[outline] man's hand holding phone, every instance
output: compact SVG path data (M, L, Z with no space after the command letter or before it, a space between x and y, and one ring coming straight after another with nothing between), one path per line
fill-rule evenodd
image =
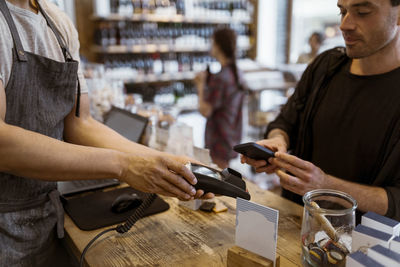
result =
M243 164L245 163L250 165L255 168L255 171L259 173L265 172L269 174L273 173L280 168L273 164L271 160L272 158L264 160L260 160L251 158L242 154L241 155L241 163ZM270 150L274 152L278 152L287 153L287 142L284 136L278 134L276 135L271 135L270 134L271 138L258 141L257 144Z

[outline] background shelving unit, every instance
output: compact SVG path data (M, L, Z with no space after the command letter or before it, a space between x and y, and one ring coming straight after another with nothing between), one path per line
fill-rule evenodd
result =
M177 1L171 0L171 4L180 5L180 10L174 14L160 14L147 12L138 14L134 6L162 2L170 1L143 1L110 0L111 11L106 14L95 14L97 0L80 0L75 2L77 13L77 24L81 42L81 54L92 62L106 63L107 67L115 68L119 67L137 69L143 67L144 70L134 71L132 77L121 79L128 83L135 83L139 84L183 81L192 80L199 68L193 68L194 57L199 57L200 63L205 66L213 60L207 56L210 49L210 37L214 29L220 27L229 27L242 30L239 34L238 53L239 58L255 58L255 36L253 15L257 1L253 0L222 0L218 1L202 0ZM190 60L190 67L181 68L182 62L178 62L178 72L172 71L166 71L165 56L169 57L169 60L178 60L182 57L187 57L181 60ZM162 59L162 70L154 73L151 66L155 57ZM132 14L118 13L118 5L123 5L123 11L130 1L133 5ZM200 42L195 39L190 42L178 42L174 43L175 39L194 35L200 38ZM163 31L163 40L154 41L152 34L158 30ZM228 12L235 13L235 8L240 8L241 17L227 16ZM142 58L148 66L144 68L142 62L136 63L131 61L137 57ZM122 42L122 34L129 31L131 34L128 41ZM122 64L108 64L114 57ZM105 35L111 36L112 41L100 39ZM197 14L194 8L200 9L204 14ZM212 10L209 8L222 8L230 10ZM214 13L206 14L207 8ZM140 39L141 43L131 43ZM224 16L212 16L215 14L221 14ZM180 29L180 33L176 34L176 29ZM248 15L243 16L245 10Z
M105 71L105 76L108 80L123 81L125 93L132 96L140 95L144 102L151 102L158 105L177 108L184 111L197 109L197 91L194 85L193 80L196 74L210 66L212 71L218 70L218 63L209 56L211 45L211 37L214 30L220 27L230 27L238 33L238 57L241 61L245 62L256 58L257 8L258 0L81 0L75 0L76 12L76 23L80 37L81 53L89 62L103 63ZM171 8L167 6L166 11L154 10L137 11L134 7L141 3L164 3L176 4L176 11L171 12ZM103 6L99 9L99 3ZM122 8L117 7L122 4Z
M191 45L180 45L154 44L149 44L143 45L112 45L104 47L103 46L95 45L91 48L93 52L99 54L101 53L106 54L127 54L133 53L137 54L156 53L171 53L169 52L178 53L203 52L207 52L211 49L209 45L197 45L199 44ZM239 46L238 49L240 51L247 51L251 49L250 45Z
M90 19L97 21L103 20L114 21L124 21L145 22L145 21L149 22L172 23L181 23L204 24L227 24L236 23L251 24L253 20L244 18L240 19L232 18L193 18L187 17L183 15L176 14L172 16L167 15L147 14L134 14L130 16L123 15L110 13L109 15L105 16L97 15L93 15Z

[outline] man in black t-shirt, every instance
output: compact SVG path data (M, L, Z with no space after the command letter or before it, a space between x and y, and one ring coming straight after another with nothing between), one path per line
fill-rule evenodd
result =
M266 138L257 143L276 151L276 158L270 160L268 166L266 161L257 161L242 156L242 163L247 163L256 168L257 172L276 173L280 178L284 196L301 204L301 196L308 191L316 189L336 189L347 193L356 198L360 212L373 211L400 220L400 25L400 0L337 0L341 15L341 27L346 47L333 49L322 54L307 68L293 95L288 101L275 121L268 126ZM292 151L291 155L287 154L288 149Z

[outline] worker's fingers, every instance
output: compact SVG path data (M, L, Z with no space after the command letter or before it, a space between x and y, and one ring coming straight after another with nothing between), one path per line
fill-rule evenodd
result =
M168 180L160 179L159 180L157 184L158 188L159 189L155 189L162 192L164 191L168 193L173 195L173 196L183 200L189 200L195 195L195 191L193 195L187 193L179 188L174 184L170 183Z
M204 194L202 197L202 199L210 199L215 198L215 194L213 193L209 193L211 192Z
M167 167L171 170L177 174L181 176L189 182L190 184L195 185L197 182L197 180L193 173L183 164L179 162L172 160L168 158L164 158L164 161Z
M201 198L204 194L204 191L202 190L197 190L195 195L194 198L197 199Z

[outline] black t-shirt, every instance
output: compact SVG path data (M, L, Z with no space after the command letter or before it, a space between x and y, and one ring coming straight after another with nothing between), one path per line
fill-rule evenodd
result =
M327 173L342 179L384 188L388 197L388 209L386 215L400 221L400 68L381 75L363 76L352 75L349 71L351 59L347 57L344 48L334 48L323 53L314 60L305 71L300 80L293 95L284 106L276 119L268 125L267 133L276 128L284 130L289 136L291 145L289 148L294 155L313 163ZM283 189L281 195L298 203L302 203L302 196Z
M346 180L364 184L372 184L375 178L374 168L379 161L379 157L384 153L385 143L391 131L391 124L394 120L398 122L400 118L396 118L400 103L400 67L385 74L366 76L351 75L350 70L351 61L348 61L331 80L314 116L312 127L313 142L312 147L311 161L325 172L329 174Z

